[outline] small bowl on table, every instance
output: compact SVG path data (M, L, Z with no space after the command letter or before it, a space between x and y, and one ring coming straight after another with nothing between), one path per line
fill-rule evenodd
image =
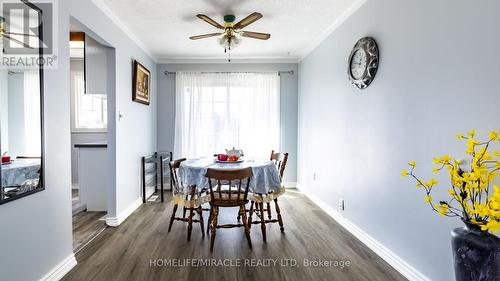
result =
M220 161L228 161L229 157L229 155L225 154L218 154L217 156L217 160Z
M10 163L11 161L11 157L9 156L3 156L1 157L1 161L2 165L4 163Z

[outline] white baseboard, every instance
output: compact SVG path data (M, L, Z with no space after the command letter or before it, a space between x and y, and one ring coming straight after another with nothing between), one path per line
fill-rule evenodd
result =
M142 199L143 198L139 197L123 211L116 216L117 217L112 217L108 216L106 219L106 224L109 226L113 227L117 227L118 226L128 218L136 209L142 205Z
M282 185L286 188L297 188L297 182L283 182Z
M431 279L427 277L409 264L393 252L387 248L378 241L369 235L356 225L342 215L322 200L314 195L302 188L298 182L297 187L301 192L346 229L364 244L410 281L431 281Z
M57 265L48 273L43 277L39 280L42 281L57 281L63 278L71 269L77 265L77 262L75 258L74 254L72 254L69 256Z

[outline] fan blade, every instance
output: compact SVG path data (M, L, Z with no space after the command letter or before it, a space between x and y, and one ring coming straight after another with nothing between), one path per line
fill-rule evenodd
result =
M188 37L192 40L195 40L207 38L212 37L218 36L224 34L222 33L209 33L211 34L206 34L194 36Z
M253 32L247 31L243 31L239 33L241 34L241 36L257 39L263 40L267 40L272 36L269 34L265 33Z
M241 29L249 25L263 17L263 15L257 12L254 12L234 25L234 29Z
M3 38L4 37L9 40L21 45L25 48L32 49L33 49L35 48L28 45L23 42L11 37L7 35L3 34Z
M197 17L203 20L213 26L219 29L224 29L224 27L222 25L218 23L214 20L207 16L203 14L198 14Z

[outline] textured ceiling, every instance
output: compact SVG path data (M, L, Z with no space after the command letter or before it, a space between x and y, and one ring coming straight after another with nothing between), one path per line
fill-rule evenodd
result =
M135 38L157 60L196 59L214 59L226 57L222 48L218 45L216 37L195 41L189 40L188 36L214 32L218 30L194 16L200 13L208 15L222 24L224 14L234 14L237 21L255 11L262 13L264 17L258 21L245 28L244 30L271 33L271 38L267 41L244 38L242 44L232 51L232 57L238 59L265 59L270 58L289 59L300 58L337 22L342 20L361 1L349 0L188 0L94 0L115 16Z

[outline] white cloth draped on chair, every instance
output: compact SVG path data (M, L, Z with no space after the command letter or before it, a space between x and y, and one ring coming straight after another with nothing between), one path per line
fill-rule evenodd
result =
M211 73L189 72L176 72L176 110L174 155L188 158L209 156L215 153L222 152L227 148L237 147L244 150L245 155L256 157L265 157L272 148L279 148L280 132L280 78L278 73Z

